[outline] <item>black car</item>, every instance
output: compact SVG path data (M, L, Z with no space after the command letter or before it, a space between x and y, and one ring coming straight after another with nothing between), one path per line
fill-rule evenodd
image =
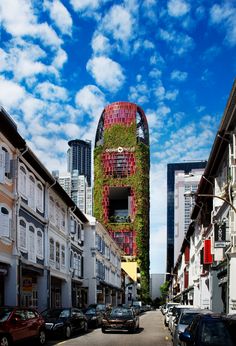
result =
M57 335L63 336L65 338L70 338L72 333L80 331L86 332L88 329L88 322L86 317L82 310L75 308L54 308L52 309L48 309L42 312L42 315L45 321L46 329L47 333Z
M112 308L112 310L105 315L102 321L102 332L104 333L109 330L111 331L114 330L125 330L131 333L133 333L139 329L139 315L135 314L133 309L131 308L115 307L117 308Z
M211 313L207 314L200 314L196 316L191 324L187 327L183 333L180 333L179 338L182 346L223 346L221 345L230 346L236 346L235 329L236 326L232 327L232 320L223 315Z
M90 328L95 328L100 327L102 322L103 316L103 312L96 307L90 307L85 311L85 315L88 321L88 324Z

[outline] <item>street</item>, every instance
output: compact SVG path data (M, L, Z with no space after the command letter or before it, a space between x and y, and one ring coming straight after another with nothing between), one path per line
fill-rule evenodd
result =
M172 344L169 331L164 325L163 320L163 316L159 310L155 311L150 311L146 312L140 316L140 327L139 331L133 334L129 334L125 332L121 331L117 332L108 332L104 334L101 332L101 328L91 330L90 329L88 333L84 334L77 335L68 340L48 340L47 345L52 346L56 345L71 346L79 345L84 346L96 346L100 345L105 346L132 346L145 345L152 346L150 345L167 346L171 346Z

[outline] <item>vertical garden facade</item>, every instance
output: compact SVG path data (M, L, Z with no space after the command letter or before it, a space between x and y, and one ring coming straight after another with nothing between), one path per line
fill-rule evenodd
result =
M141 108L135 104L126 102L116 102L107 106L104 110L100 118L97 129L95 141L94 158L94 215L106 228L119 245L123 251L123 260L137 262L140 273L140 290L138 291L139 297L145 301L149 294L149 180L150 158L148 125L145 114Z

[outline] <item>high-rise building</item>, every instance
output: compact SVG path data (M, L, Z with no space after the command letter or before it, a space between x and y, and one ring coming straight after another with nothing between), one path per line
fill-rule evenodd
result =
M76 139L68 142L69 147L70 147L67 152L67 169L71 174L73 170L77 170L79 174L77 175L83 175L86 177L88 185L91 186L91 141L87 140L82 140Z
M148 126L145 114L141 108L135 104L126 102L115 102L105 108L100 118L97 129L95 141L94 158L94 215L101 223L105 225L109 232L119 245L124 254L123 260L132 262L138 264L138 277L140 277L140 298L144 298L148 296L149 292L149 172L150 166L149 137Z
M174 163L167 164L167 258L166 269L167 273L171 273L177 259L186 232L190 223L191 209L191 198L184 197L184 193L188 190L196 191L197 189L198 183L204 171L206 165L206 161L190 161L192 162Z

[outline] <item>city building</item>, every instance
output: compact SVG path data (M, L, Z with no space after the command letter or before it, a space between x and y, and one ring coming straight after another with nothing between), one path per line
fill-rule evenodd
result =
M191 200L184 198L184 192L187 190L196 190L202 173L206 165L206 161L190 161L192 162L174 163L167 164L167 255L166 272L171 273L173 269L185 234L190 220Z
M230 314L235 314L236 310L236 279L235 275L236 269L236 110L235 106L236 94L236 82L234 82L225 110L210 153L208 161L196 192L186 192L186 197L191 198L193 205L191 216L192 221L189 226L181 248L180 254L174 268L171 285L172 289L172 299L215 311Z
M107 229L111 235L117 242L124 253L124 264L128 261L139 269L141 276L140 280L141 288L139 291L140 299L145 300L149 294L149 173L150 163L148 126L145 114L141 108L135 104L126 102L116 102L107 106L103 111L99 120L95 139L94 160L94 215Z
M0 244L0 299L2 305L17 305L34 307L40 310L50 307L69 306L73 305L82 306L83 291L82 287L83 271L83 255L84 245L81 230L88 220L56 180L34 154L17 131L17 127L5 110L1 106L0 113ZM76 234L77 239L73 240Z
M91 141L87 140L85 140L76 139L68 142L69 148L67 152L67 170L72 174L74 170L78 170L78 175L82 175L86 177L88 185L89 186L91 186Z
M103 226L92 216L88 216L89 223L85 226L85 230L84 234L85 238L85 245L84 258L86 265L84 268L84 282L83 286L88 289L87 304L95 304L97 303L115 306L122 303L121 256L122 252L118 245Z

